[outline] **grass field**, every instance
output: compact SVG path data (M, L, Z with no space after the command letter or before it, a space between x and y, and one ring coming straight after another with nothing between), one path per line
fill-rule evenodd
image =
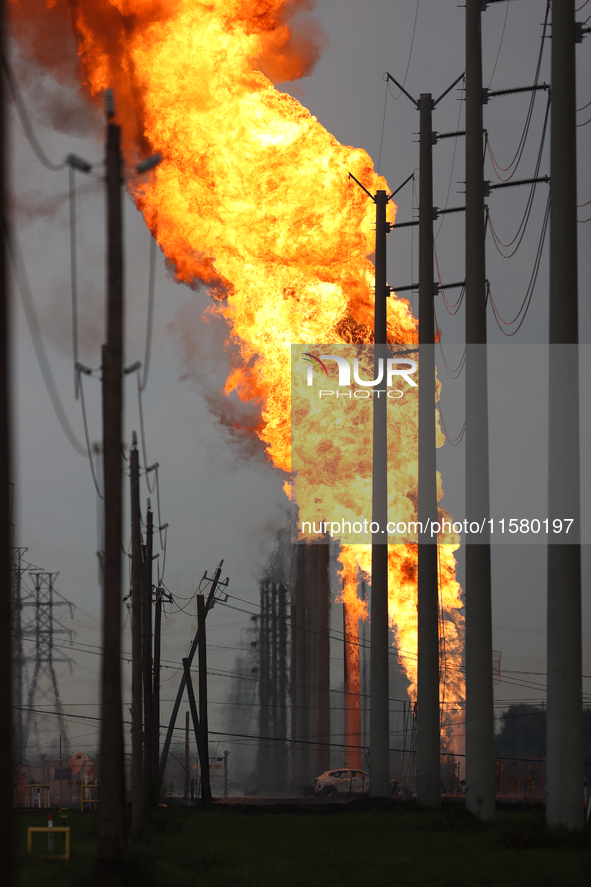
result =
M210 812L195 808L169 808L147 813L142 841L129 846L126 859L126 882L132 887L297 887L324 887L328 885L384 887L471 887L476 884L486 887L565 887L591 884L591 831L588 827L582 835L546 831L542 810L500 810L494 824L480 824L460 806L452 806L439 813L418 811L411 805L358 801L342 807L249 807L221 806ZM47 824L44 812L19 814L18 827L20 886L25 887L84 887L93 883L93 862L96 815L71 813L66 823L71 827L72 851L69 863L26 856L27 826ZM34 850L46 852L46 836L36 835ZM54 844L58 853L58 835Z

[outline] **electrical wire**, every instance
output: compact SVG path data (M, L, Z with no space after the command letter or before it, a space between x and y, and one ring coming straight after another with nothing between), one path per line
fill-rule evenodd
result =
M387 105L387 101L389 90L389 82L387 76L385 80L386 85L382 124L380 142L378 161L376 170L379 175L382 152L383 142L385 127ZM350 185L350 178L349 183Z
M69 442L78 454L86 457L88 452L79 441L66 415L53 375L43 340L40 325L35 307L23 257L14 231L10 234L5 226L4 231L5 240L11 260L27 323L39 365L50 400L57 418Z
M465 293L465 284L461 289L460 295L457 301L451 306L446 297L439 266L437 252L435 242L435 238L433 238L433 245L434 255L439 285L447 312L452 316L458 313L460 307ZM438 330L439 334L440 330Z
M499 59L504 38L507 23L508 15L510 4L507 2L505 10L505 15L501 35L496 57L491 76L488 86L488 90L491 87L494 77Z
M149 372L152 340L154 303L155 285L156 255L156 239L152 235L150 243L149 266L148 297L148 310L146 336L144 359L144 367L140 385L141 391L145 391ZM139 370L138 372L138 382L139 380Z
M77 387L79 391L82 411L83 421L87 450L93 482L99 499L104 500L104 494L101 492L96 475L95 470L89 436L86 408L81 374L79 369L77 370L78 382Z
M537 95L537 90L533 90L532 92L524 126L518 145L517 149L511 161L507 167L500 166L496 160L487 133L486 138L485 149L488 153L496 176L502 181L509 181L516 172L522 157L529 132L534 107ZM550 0L547 0L546 12L544 21L540 47L534 80L534 86L538 85L540 71L544 48L550 8ZM504 178L499 174L502 172L507 172L514 167L508 178Z
M140 423L140 432L142 447L142 451L144 462L146 484L150 493L153 493L157 483L157 466L148 467L146 440L143 409L143 400L142 395L143 393L142 380L140 376L140 367L138 366L136 372L138 400L138 408ZM149 474L156 471L156 477L151 487L150 485ZM159 516L159 524L162 523Z
M466 428L466 422L464 421L463 425L457 437L452 437L449 433L446 425L444 419L441 406L441 398L437 402L437 406L440 418L446 439L450 444L452 446L458 446L461 442L465 434Z
M487 207L486 222L491 231L495 247L501 256L506 259L510 258L515 255L521 245L528 225L532 210L537 186L538 182L533 182L530 188L524 212L518 227L517 231L512 240L507 243L502 242L496 232L488 209ZM550 96L548 96L546 111L534 173L534 178L538 178L546 136L550 110ZM507 254L503 252L502 248L509 249L517 242L512 251Z
M2 64L10 92L14 103L25 135L32 149L40 163L46 168L51 171L61 171L67 164L67 159L59 164L54 164L48 157L42 148L36 136L29 118L22 98L15 79L6 57L3 53L2 55Z
M441 334L435 309L434 308L435 318L435 324L438 335L438 344L446 372L449 377L454 380L460 376L464 369L466 357L466 350L464 349L462 356L458 365L453 371L449 365L442 346Z
M551 199L549 193L548 198L533 268L525 295L519 310L515 316L511 321L505 321L501 316L494 302L492 291L488 283L488 294L497 324L504 335L509 337L515 335L521 327L524 321L529 309L535 288L541 262L542 254L547 231L550 212ZM508 332L502 327L513 325L521 317L516 328L512 332Z
M591 123L591 118L588 119L588 120L583 123L579 124L576 124L577 128L583 127Z
M415 38L418 15L420 0L417 0L412 34L411 41L407 63L404 78L402 84L403 88L405 86L410 66L413 50ZM392 95L394 100L398 100L402 94L402 89L397 96ZM386 81L389 87L389 80Z

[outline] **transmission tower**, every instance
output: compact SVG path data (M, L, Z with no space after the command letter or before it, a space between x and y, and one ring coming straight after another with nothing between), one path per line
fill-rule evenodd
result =
M73 632L67 628L56 618L55 611L57 607L68 607L71 619L75 608L54 589L54 581L59 573L37 572L30 571L29 575L34 585L25 599L21 599L19 581L19 609L16 614L21 640L20 665L24 673L25 663L34 663L33 673L28 688L26 711L20 721L22 725L22 744L19 750L21 754L27 748L32 728L35 736L39 736L37 713L35 709L35 703L41 696L45 704L53 702L61 734L67 753L69 746L68 737L55 669L57 663L67 663L71 669L74 661L69 657L56 654L54 639L56 635L68 635L71 643L73 638ZM22 639L35 641L35 653L25 657L22 651ZM22 622L22 610L26 607L34 608L34 616L24 626ZM40 688L40 680L43 675L50 686Z

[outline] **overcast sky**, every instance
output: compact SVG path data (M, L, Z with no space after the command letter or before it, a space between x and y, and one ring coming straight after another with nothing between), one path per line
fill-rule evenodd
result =
M164 582L178 596L190 598L205 570L210 575L222 558L231 593L253 604L258 600L257 581L277 531L285 522L284 478L253 448L234 442L213 418L207 403L220 395L228 365L222 324L200 320L208 303L207 291L175 284L158 250L152 359L144 404L148 462L160 462L161 521L169 524ZM286 86L340 142L366 149L394 189L418 167L418 112L392 85L386 99L385 71L389 71L415 97L426 91L437 97L463 72L464 10L450 1L318 0L315 16L327 35L326 47L312 76ZM75 646L99 643L100 591L97 570L97 502L88 462L71 448L59 425L45 389L20 302L15 295L13 317L13 362L16 475L16 539L34 565L59 574L55 587L78 608L72 624L77 633ZM37 163L12 112L10 188L16 229L57 388L76 434L83 440L82 410L74 398L70 312L68 172L50 173ZM512 699L542 700L545 677L545 556L541 549L496 549L493 555L494 647L502 652L504 682L495 688L499 708ZM59 89L39 70L14 63L28 110L43 148L56 163L71 151L96 163L103 159L103 123L71 92ZM544 0L523 0L519 3L495 4L483 14L484 83L496 89L533 84L545 8ZM77 222L81 326L80 361L97 370L104 336L104 199L100 180L78 176ZM130 199L124 199L127 334L126 365L144 358L150 234ZM512 260L503 260L487 238L487 273L500 313L511 319L521 303L533 265L547 197L547 185L539 185L523 245ZM491 100L485 108L485 124L499 166L507 166L520 140L530 94ZM68 652L76 662L72 679L62 666L61 693L67 711L97 714L99 651ZM464 140L446 139L434 147L434 203L440 207L463 205ZM218 606L208 618L211 668L229 670L249 615ZM436 224L436 249L443 282L463 280L463 216L457 213ZM407 229L388 236L389 284L402 287L417 280L417 229ZM548 265L546 248L534 297L515 344L543 344L548 336ZM511 241L524 211L529 188L495 191L488 201L498 237ZM579 226L580 341L591 343L589 224ZM176 614L164 625L164 658L178 662L196 627L194 601L188 614ZM456 87L434 111L434 128L442 133L464 128L462 92ZM533 176L547 96L539 92L518 178ZM462 352L463 311L450 318L439 296L436 311L453 367ZM591 126L579 128L579 204L591 198L588 158ZM84 379L91 441L101 440L99 381ZM589 556L584 550L584 675L591 674ZM210 729L224 729L222 702L228 689L227 678L212 678ZM578 47L578 108L589 102L589 39ZM125 441L138 426L136 381L134 375L126 379ZM74 748L97 748L97 731L93 723L70 723ZM418 181L399 192L398 220L416 218ZM445 445L440 460L445 490L446 471L457 474L461 454ZM440 369L444 401L461 402L463 389ZM164 673L163 700L173 697L178 677L172 669ZM68 109L66 132L54 129L56 104ZM546 41L540 81L549 81L550 43ZM506 342L489 311L489 341ZM548 137L539 173L549 174ZM461 506L451 495L442 503L453 511ZM128 616L122 648L130 650ZM341 628L340 608L334 607L333 624ZM589 483L588 462L584 459L581 473ZM582 123L591 115L588 108L577 116ZM448 299L455 302L460 290L449 290ZM191 339L190 360L182 342ZM484 177L495 178L488 161ZM128 674L123 698L129 700ZM579 218L591 215L585 206Z

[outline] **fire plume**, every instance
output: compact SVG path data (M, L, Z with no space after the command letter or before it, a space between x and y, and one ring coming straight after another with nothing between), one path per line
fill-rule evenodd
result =
M313 0L112 0L10 0L12 30L23 52L51 68L59 79L64 74L59 52L68 18L75 36L81 83L90 100L98 103L105 88L113 88L128 162L157 151L164 161L146 176L133 178L130 191L180 282L205 282L214 300L209 312L225 319L233 362L224 390L261 406L257 432L275 466L284 471L290 470L290 343L368 343L372 341L374 268L370 258L374 250L374 207L364 192L348 178L350 172L371 192L388 187L365 151L340 144L303 105L273 85L309 74L321 50L322 34L310 21L299 27L297 14L313 7ZM390 546L390 610L402 665L409 679L411 697L416 697L416 546ZM450 667L442 683L450 698L460 699L461 605L453 555L455 539L440 547L442 622ZM388 310L389 340L398 343L417 342L416 322L406 301L391 297ZM353 561L369 572L369 547L357 546L342 553L350 571ZM394 222L395 206L389 203L389 221ZM412 495L406 508L414 514Z

